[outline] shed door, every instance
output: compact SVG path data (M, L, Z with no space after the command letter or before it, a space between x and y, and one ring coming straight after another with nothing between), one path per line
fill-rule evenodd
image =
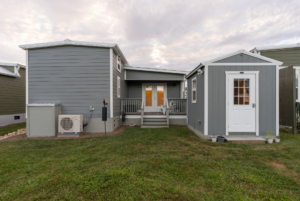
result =
M257 106L256 100L257 92L256 85L255 74L240 74L231 75L229 74L227 79L228 79L227 85L228 83L229 93L227 99L229 107L229 115L227 116L229 119L228 132L256 132L256 104Z

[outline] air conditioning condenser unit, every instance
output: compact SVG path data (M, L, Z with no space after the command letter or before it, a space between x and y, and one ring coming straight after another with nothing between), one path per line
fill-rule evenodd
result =
M70 134L78 134L82 132L83 132L83 115L59 115L58 128L59 135L60 134L65 134L63 133Z

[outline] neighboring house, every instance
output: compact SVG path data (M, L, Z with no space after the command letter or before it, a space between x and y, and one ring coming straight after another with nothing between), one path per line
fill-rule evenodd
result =
M26 104L44 104L53 103L61 105L61 114L81 114L86 117L90 117L90 105L95 108L91 120L84 130L86 132L104 132L104 124L102 121L102 115L103 99L107 98L109 102L108 107L107 132L112 132L122 124L134 124L146 126L167 126L170 124L186 124L186 99L183 98L185 76L187 72L183 71L169 70L157 68L131 67L117 44L74 41L68 39L63 41L25 45L19 46L26 51L28 71L27 93ZM122 111L126 114L126 121L122 123L121 118ZM168 114L162 114L163 108L167 108ZM39 123L33 126L38 127ZM29 113L28 121L31 117Z
M25 97L26 91L26 87L25 83L26 77L26 66L16 63L0 63L0 121L0 126L4 126L6 125L25 122L26 121L25 116L26 101Z
M274 135L279 135L279 66L283 63L257 54L248 52L244 50L239 51L216 58L202 63L187 75L188 85L188 127L201 137L208 138L213 135L233 136L265 136L267 130L274 131Z
M294 127L294 133L296 133L296 124L300 123L299 115L300 111L298 107L298 112L297 113L297 105L294 103L298 102L298 106L299 108L300 96L300 82L298 82L300 73L300 43L295 44L277 45L272 46L256 47L250 51L276 60L282 61L281 69L279 74L280 78L280 105L280 117L279 117L281 125L290 126Z

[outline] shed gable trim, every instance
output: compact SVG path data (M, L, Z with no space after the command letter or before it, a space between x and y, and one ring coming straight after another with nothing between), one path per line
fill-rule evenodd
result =
M282 62L265 57L260 55L245 51L246 50L238 50L238 51L218 57L208 61L204 62L203 65L209 65L223 59L231 57L238 54L245 54L256 58L261 59L268 62L281 65L282 63ZM243 65L245 65L248 63L243 63ZM260 63L256 63L254 64L258 64Z

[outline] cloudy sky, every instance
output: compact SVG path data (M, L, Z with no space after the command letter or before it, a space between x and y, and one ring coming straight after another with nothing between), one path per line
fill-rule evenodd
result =
M190 70L201 62L223 54L241 49L249 50L256 46L260 46L295 43L300 43L300 0L294 0L167 0L111 0L105 1L81 0L0 0L0 61L25 63L25 51L19 48L19 45L43 42L60 41L68 38L72 40L118 43L131 66L157 67L173 69Z

